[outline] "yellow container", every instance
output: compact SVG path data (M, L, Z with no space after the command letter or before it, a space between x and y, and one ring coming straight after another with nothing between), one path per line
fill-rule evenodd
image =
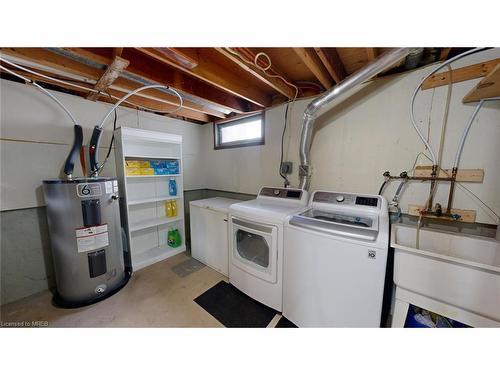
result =
M137 175L141 175L141 171L140 168L134 167L128 167L128 165L125 169L126 175L129 176Z
M177 216L177 204L176 200L172 200L171 202L172 208L172 215L173 217Z
M127 167L142 168L150 168L150 164L149 160L126 160L125 162Z
M166 204L166 216L168 217L172 217L173 215L173 213L171 201L167 201Z
M155 173L154 174L154 169L152 168L139 168L140 170L140 174L143 175L154 175Z

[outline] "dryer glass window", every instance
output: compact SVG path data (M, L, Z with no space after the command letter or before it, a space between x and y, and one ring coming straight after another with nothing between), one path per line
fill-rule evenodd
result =
M253 233L248 232L244 230L238 229L236 233L236 246L238 254L243 258L264 268L268 268L269 264L270 256L270 249L264 237L260 235Z

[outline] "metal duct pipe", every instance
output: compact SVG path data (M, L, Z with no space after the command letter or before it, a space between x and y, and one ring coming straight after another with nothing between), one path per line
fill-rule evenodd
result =
M398 48L389 51L383 54L357 72L351 75L341 82L310 103L304 112L299 152L301 164L299 168L300 188L308 191L311 179L310 168L310 151L312 140L313 129L316 118L332 108L336 104L351 96L361 88L360 84L372 78L407 56L414 49L410 48Z

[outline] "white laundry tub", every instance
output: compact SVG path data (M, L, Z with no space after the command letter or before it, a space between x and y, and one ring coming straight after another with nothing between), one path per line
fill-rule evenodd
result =
M420 229L419 249L416 249L416 228L403 225L393 225L391 236L391 246L395 249L394 268L394 281L397 287L404 289L399 295L423 295L422 301L435 300L438 311L434 311L452 318L460 318L468 312L486 318L486 320L471 319L481 326L490 319L500 323L500 242L494 239L444 232L428 229ZM419 306L427 309L431 306ZM395 297L398 298L398 290Z

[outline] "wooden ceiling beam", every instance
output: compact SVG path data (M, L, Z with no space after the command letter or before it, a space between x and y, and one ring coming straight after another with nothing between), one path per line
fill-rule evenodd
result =
M250 64L240 58L233 53L224 48L215 48L218 52L237 65L242 69L258 79L276 91L283 95L289 99L293 99L296 95L296 90L291 86L285 83L282 79L275 77L268 76L264 71L256 67L252 64ZM254 61L256 55L251 52L244 58L250 61ZM284 77L284 79L289 80Z
M441 48L439 60L442 61L446 60L447 59L449 54L451 50L451 48Z
M318 56L330 75L334 80L337 84L343 80L347 75L344 66L336 49L334 48L327 49L325 48L314 48Z
M129 58L122 56L126 60L131 61L126 70L140 77L145 78L157 83L171 86L181 92L194 96L230 111L237 113L241 113L253 110L253 105L219 90L215 89L204 83L193 79L184 75L174 82L174 74L172 70L165 72L164 66L156 66L148 61L134 62ZM96 68L62 55L60 55L48 50L39 48L1 48L1 51L7 55L14 56L65 72L73 74L96 81L100 78L102 71ZM111 63L112 59L110 52L105 49L95 49L91 50L79 48L65 48L69 51L76 55L98 63L107 65ZM144 68L147 72L142 72L140 68ZM125 48L122 55L129 49ZM206 106L200 105L200 107L206 108Z
M189 56L181 52L178 48L162 47L151 48L159 53L152 57L160 59L162 55L166 59L165 63L172 62L177 63L183 66L188 69L194 69L198 64L198 59L193 56Z
M324 88L328 89L332 87L334 83L331 77L318 56L312 48L293 48L295 52L306 66L313 74L319 81Z
M139 106L147 107L148 110L154 110L162 112L175 110L177 108L177 104L171 104L168 102L162 101L158 98L142 96L137 95L127 99L128 104L125 102L120 105L135 108ZM36 75L13 68L10 69L20 74L27 78L37 82L41 82L60 87L81 94L84 98L88 91L87 90L69 85L60 83L55 84L55 82L49 79L40 77ZM216 117L200 112L185 108L181 108L179 111L175 112L174 117L182 117L204 122L212 122ZM107 93L119 98L124 97L129 90L123 90L108 88ZM116 103L117 99L111 98L104 92L98 96L97 100L112 103ZM92 85L83 83L78 83L78 85L92 89ZM56 77L60 79L64 79L64 77ZM9 74L2 71L2 74ZM173 115L165 114L164 115L172 116ZM31 69L37 71L39 70Z
M175 110L179 106L170 104L162 103L156 100L147 97L139 96L133 96L129 98L128 97L127 101L136 105L162 112L171 111ZM181 108L173 114L176 116L180 116L204 122L210 122L214 120L214 118L202 112L188 111ZM121 98L127 94L113 89L109 89L109 93L115 96Z
M94 87L94 89L101 92L106 90L120 75L125 68L129 65L129 61L122 58L117 55L109 66L106 69L103 75L99 79ZM87 97L87 99L95 101L99 95L98 93L90 93Z
M222 66L212 61L211 57L207 57L205 49L179 48L178 51L197 60L198 64L193 68L187 68L176 61L167 58L160 52L154 48L135 48L140 52L187 74L208 84L262 107L268 107L271 103L271 99L269 95L255 87L242 81L241 77Z
M33 54L25 49L11 49L1 48L2 53L22 59L31 62L51 68L53 70L35 69L45 74L63 80L69 78L69 74L77 76L94 81L98 80L102 73L99 69L93 68L63 56L57 55L50 52L43 54ZM200 116L194 113L203 113L216 118L226 118L224 113L191 101L185 99L183 105L187 111L185 117L189 117L188 114L193 111L192 119L198 119ZM162 103L177 106L179 99L175 95L156 90L146 90L135 95L159 101L161 105ZM119 77L111 84L110 88L126 93L139 87L144 86L140 83ZM76 91L77 89L72 86L64 86L63 84L48 80L47 83L67 88L67 89ZM21 74L38 81L45 81L37 76L29 77L27 72L21 72ZM82 82L78 82L79 85L91 88L93 88L93 85L88 85ZM54 71L59 72L54 75Z
M367 58L368 56L368 61L373 61L378 55L378 49L376 48L366 48Z
M123 51L123 47L116 47L118 48L113 48L113 58L120 57Z

